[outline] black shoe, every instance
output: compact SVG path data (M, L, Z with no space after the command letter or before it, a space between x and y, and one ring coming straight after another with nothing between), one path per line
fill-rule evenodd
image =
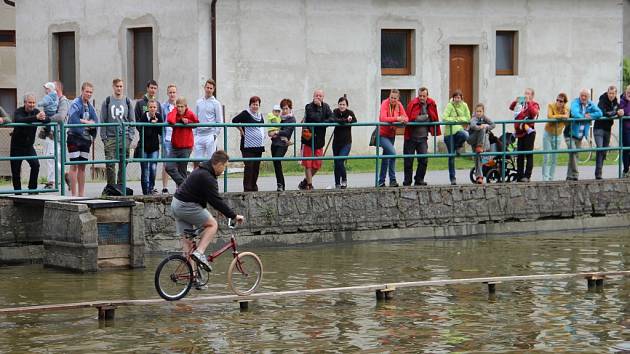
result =
M456 185L457 183L456 184L456 179L452 179L451 181L450 179L450 184L452 185Z
M168 194L169 192L167 188L163 188L162 190L162 194Z
M383 181L382 183L379 183L378 186L379 188L384 187L386 187L386 185Z
M340 188L343 189L347 189L347 181L342 180L341 183Z
M397 181L390 181L390 182L389 186L392 187L399 187L399 183L398 185Z
M301 190L305 190L307 186L307 183L305 179L303 179L298 185L298 189Z
M414 186L425 186L428 184L424 181L418 181L420 182L416 182L415 181Z
M523 178L518 179L518 183L519 182L525 183L530 182L529 178L525 177L521 177Z
M403 184L403 186L411 186L411 182L409 181L404 181Z
M578 178L571 177L567 177L566 180L569 181L578 181Z
M278 183L277 186L277 191L280 192L285 190L285 186L282 184Z
M596 180L600 180L603 178L600 176L596 176L595 178Z

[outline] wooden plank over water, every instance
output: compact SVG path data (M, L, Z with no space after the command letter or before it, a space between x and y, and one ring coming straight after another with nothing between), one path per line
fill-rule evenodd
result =
M273 299L325 294L361 292L399 288L442 286L492 282L529 281L546 281L562 279L597 277L630 276L630 271L615 271L611 272L593 272L550 274L515 276L487 277L456 279L429 280L353 286L343 287L295 290L261 293L257 293L247 296L230 295L208 296L185 298L174 303L202 302L207 303L222 303L247 300L266 299ZM36 312L47 312L87 308L95 308L107 306L136 306L162 304L167 302L159 297L155 299L121 300L95 301L61 304L56 304L6 308L0 309L0 314L10 314Z

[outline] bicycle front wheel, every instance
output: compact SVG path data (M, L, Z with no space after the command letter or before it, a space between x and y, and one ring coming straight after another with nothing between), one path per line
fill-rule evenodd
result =
M155 287L160 297L168 301L174 301L185 297L191 288L194 276L191 264L188 261L183 255L171 255L163 260L158 266L155 273Z
M237 255L230 264L227 275L229 288L236 294L242 296L251 294L256 290L262 281L263 271L262 263L257 255L251 252L244 252Z

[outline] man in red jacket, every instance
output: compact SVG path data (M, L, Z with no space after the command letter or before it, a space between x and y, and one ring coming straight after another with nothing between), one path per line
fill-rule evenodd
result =
M191 153L194 142L192 127L174 126L173 128L171 142L172 148L168 158L179 158L188 159ZM167 122L172 125L178 124L185 124L198 123L198 119L192 111L188 109L186 99L181 97L176 100L176 108L169 113L167 118ZM183 183L187 176L187 169L188 161L183 161L179 162L166 162L166 171L176 183L178 187Z
M408 125L405 127L403 151L405 155L412 154L426 154L428 150L428 146L427 142L429 133L434 136L440 135L441 133L439 125ZM437 122L439 121L436 102L432 99L428 97L428 89L422 86L418 91L418 97L414 98L408 105L406 111L410 123L420 123ZM424 180L428 163L428 158L424 157L418 157L418 164L414 180L414 185L419 186L428 184ZM413 172L413 157L404 157L404 177L403 186L410 186Z

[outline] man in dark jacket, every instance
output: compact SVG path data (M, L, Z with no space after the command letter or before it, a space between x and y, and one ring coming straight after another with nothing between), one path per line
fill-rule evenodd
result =
M620 109L617 97L617 87L613 85L608 87L607 92L602 94L599 98L598 106L604 115L599 119L595 120L593 133L597 147L609 147L611 133L611 129L614 123L613 118L622 117L624 112ZM606 157L606 151L596 151L596 156L595 179L602 179L602 175L603 163Z
M201 227L205 228L201 234L201 239L196 249L191 255L209 271L211 268L204 254L207 247L214 238L218 228L217 222L205 207L209 204L228 218L233 219L238 223L242 223L245 218L241 215L237 215L223 200L219 194L217 179L224 171L230 158L225 151L219 150L214 153L209 161L201 163L185 180L179 187L173 197L171 205L173 214L176 220L176 232L181 235L186 228ZM184 252L189 253L191 249L191 241L184 237L182 241Z
M301 140L302 146L302 157L318 157L323 155L323 149L325 145L326 131L326 126L316 126L312 127L303 127ZM303 123L326 123L333 120L333 113L328 104L323 102L324 96L324 91L319 89L314 91L313 97L313 101L305 106L305 113ZM321 168L322 160L303 160L302 163L305 169L305 178L298 186L299 189L313 189L312 182L312 178L318 171ZM313 145L315 150L313 152Z
M10 154L11 157L27 156L37 156L36 152L33 146L35 141L35 137L37 130L37 126L20 126L15 127L11 135ZM24 106L18 108L14 114L14 123L49 123L50 119L46 117L45 113L36 109L36 97L32 94L26 94L24 97ZM11 160L10 164L11 168L13 186L16 191L21 190L21 167L23 159ZM30 167L30 173L28 189L37 189L37 182L40 164L37 159L25 159Z

